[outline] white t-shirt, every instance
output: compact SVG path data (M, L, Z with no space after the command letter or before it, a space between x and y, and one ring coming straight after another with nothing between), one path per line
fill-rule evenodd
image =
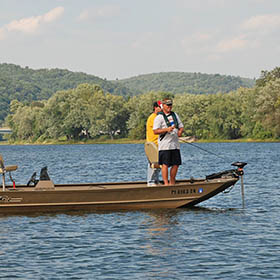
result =
M178 130L176 127L172 132L166 133L164 137L161 140L161 135L159 135L158 142L159 151L160 150L167 150L180 149L179 139L178 134ZM153 130L166 128L168 127L162 114L158 114L160 115L157 115L154 121ZM177 119L178 123L178 127L182 129L183 125L178 115L175 112ZM173 120L170 120L170 115L166 116L171 124Z

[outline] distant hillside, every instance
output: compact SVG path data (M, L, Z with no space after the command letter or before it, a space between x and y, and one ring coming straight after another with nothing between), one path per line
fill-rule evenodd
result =
M164 72L160 73L157 73L141 75L134 77L126 79L118 80L118 82L129 89L137 94L140 94L149 91L159 91L170 92L175 94L180 93L207 94L211 94L219 92L225 93L236 90L241 87L245 87L249 88L254 86L255 82L254 80L246 78L216 74L188 73L180 72Z
M161 91L175 93L190 93L199 94L208 93L227 92L235 90L240 87L252 87L255 82L254 80L230 76L225 76L217 74L213 75L197 73L190 73L172 72L148 74L121 80L113 81L109 81L89 74L78 72L72 72L68 70L56 69L44 69L34 70L27 67L23 68L17 65L4 63L0 65L0 125L7 115L9 111L9 105L12 99L29 102L36 100L48 99L56 92L60 90L65 90L77 87L81 83L97 84L106 92L127 97L151 91Z
M71 89L82 83L98 84L105 92L109 92L116 95L128 96L133 95L125 86L102 79L95 76L79 72L72 72L67 70L57 69L44 69L34 70L27 67L23 68L17 65L4 63L0 65L0 122L4 119L8 112L9 108L9 104L11 100L16 99L20 101L29 101L47 99L57 91Z

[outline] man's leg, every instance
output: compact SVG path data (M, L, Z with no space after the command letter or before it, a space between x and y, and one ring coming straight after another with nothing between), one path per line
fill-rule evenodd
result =
M155 176L153 176L154 174L154 169L152 168L151 167L149 163L148 162L147 177L147 184L148 186L152 186L155 185L155 181L153 177Z
M162 164L162 178L164 182L164 185L168 185L168 165Z
M178 165L174 165L171 167L170 174L170 184L173 185L175 184L176 180L176 176L178 169L179 166Z
M160 168L156 168L154 171L154 176L156 184L159 184L160 183L159 180L160 173L161 169Z

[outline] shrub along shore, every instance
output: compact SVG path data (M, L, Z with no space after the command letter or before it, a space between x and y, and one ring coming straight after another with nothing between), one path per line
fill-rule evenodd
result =
M144 144L146 140L135 140L127 138L123 138L119 139L103 139L79 140L49 140L41 142L19 141L12 141L6 140L0 141L0 145L70 145L77 144L81 145L98 144ZM262 143L260 142L269 143L279 143L280 139L254 139L246 138L248 139L243 138L245 139L237 139L233 140L223 139L216 139L198 140L193 143ZM183 143L185 142L180 142Z

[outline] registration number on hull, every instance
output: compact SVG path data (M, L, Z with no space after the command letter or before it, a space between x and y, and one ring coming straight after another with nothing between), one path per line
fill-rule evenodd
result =
M190 194L194 194L199 193L200 195L203 191L203 188L199 188L197 191L195 188L189 188L185 189L175 189L171 190L171 195L175 195Z

